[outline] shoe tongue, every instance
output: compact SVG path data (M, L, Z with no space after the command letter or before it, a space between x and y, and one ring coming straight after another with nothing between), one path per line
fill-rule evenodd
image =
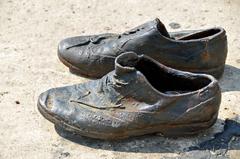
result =
M156 22L156 26L159 32L164 36L170 38L170 36L164 24L157 18L154 20Z
M128 35L132 33L134 33L138 31L142 30L142 29L147 31L153 28L155 28L155 32L156 31L162 35L166 37L170 38L170 36L163 23L157 18L155 20L149 21L132 29L122 34L124 35Z
M121 75L131 72L135 71L134 65L135 66L139 60L139 58L137 54L133 52L127 52L125 53L124 53L118 56L115 61L115 71L116 75Z

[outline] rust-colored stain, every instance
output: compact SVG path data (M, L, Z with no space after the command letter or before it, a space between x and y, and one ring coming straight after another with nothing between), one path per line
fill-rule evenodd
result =
M210 59L210 56L208 52L203 52L201 55L202 60L207 61Z

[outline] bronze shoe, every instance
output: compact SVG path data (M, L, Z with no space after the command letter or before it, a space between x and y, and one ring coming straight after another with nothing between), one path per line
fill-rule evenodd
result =
M159 19L155 19L122 34L103 34L92 36L79 36L65 39L59 43L58 54L61 61L70 68L71 72L90 78L100 78L114 69L114 61L117 56L127 51L131 51L135 52L139 55L144 54L167 66L177 69L192 72L210 74L218 78L222 75L227 54L227 40L225 30L220 27L194 31L177 32L170 35L163 24Z
M196 134L212 126L217 119L221 96L220 88L216 79L210 75L185 72L169 68L144 55L138 55L132 52L128 52L118 56L115 61L115 69L98 80L93 80L89 82L75 85L51 89L41 94L38 101L38 109L44 117L55 124L60 125L69 131L88 137L103 139L120 139L147 134L160 133L166 136L183 136Z

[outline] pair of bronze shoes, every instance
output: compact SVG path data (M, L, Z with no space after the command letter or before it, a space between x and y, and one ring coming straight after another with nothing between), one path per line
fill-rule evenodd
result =
M122 34L103 34L91 36L81 36L68 38L60 42L58 52L59 58L65 65L69 67L71 72L87 77L96 79L88 82L64 87L50 89L39 96L38 105L38 109L45 118L67 130L84 136L101 139L119 139L154 133L160 133L165 136L183 136L196 134L212 126L216 121L221 100L221 92L217 80L223 73L227 52L227 40L225 30L221 27L202 30L198 30L169 33L159 19L155 19Z

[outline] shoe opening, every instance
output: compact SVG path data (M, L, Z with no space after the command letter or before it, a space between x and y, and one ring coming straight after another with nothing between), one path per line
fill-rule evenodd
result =
M188 35L178 39L179 40L189 40L200 39L215 35L216 34L220 32L221 32L221 30L216 28L217 29L211 29L199 32L194 34Z
M135 66L136 69L142 73L153 87L159 91L163 93L170 94L177 94L190 92L198 90L206 86L211 83L211 80L205 77L192 77L194 76L189 77L184 75L176 74L173 73L168 71L167 69L163 68L154 62L147 58L141 58L137 63Z
M157 28L161 35L166 36L164 37L170 38L170 36L166 28L162 22L157 18L155 19L157 23Z

